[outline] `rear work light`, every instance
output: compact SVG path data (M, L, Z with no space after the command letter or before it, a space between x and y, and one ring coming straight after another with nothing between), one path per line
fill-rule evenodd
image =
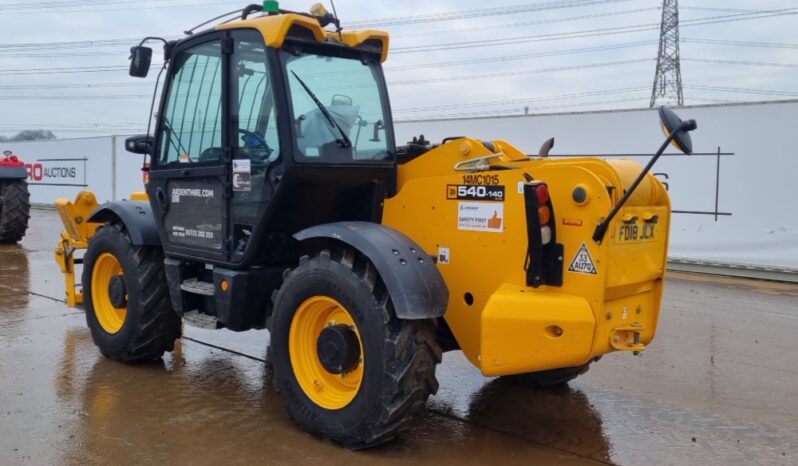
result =
M536 287L541 285L562 286L563 276L563 245L556 243L556 225L553 205L550 195L548 186L545 182L534 180L526 174L527 182L524 186L524 195L526 207L528 250L525 265L527 286Z
M551 228L547 225L541 227L541 241L544 246L550 243L552 239L552 232Z

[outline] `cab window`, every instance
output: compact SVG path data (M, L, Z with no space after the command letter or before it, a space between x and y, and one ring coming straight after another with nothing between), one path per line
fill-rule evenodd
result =
M221 159L222 135L222 71L221 44L217 40L203 44L180 53L176 58L173 65L175 69L169 89L169 94L166 106L163 110L161 142L159 164L164 165L175 164L217 162Z
M233 106L232 122L237 124L237 136L239 154L251 160L254 169L262 169L265 165L278 159L280 154L279 139L275 110L275 102L273 94L273 83L266 63L266 52L262 36L257 31L240 31L234 35L236 46L232 61L235 84L237 91L237 100Z
M390 130L387 99L382 91L384 86L379 65L356 57L351 58L310 53L296 53L283 51L282 56L285 64L298 149L297 158L301 161L328 163L339 163L389 160L392 156L389 147L389 134Z

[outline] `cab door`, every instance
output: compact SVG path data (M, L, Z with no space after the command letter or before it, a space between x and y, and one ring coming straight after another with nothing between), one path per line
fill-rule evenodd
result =
M231 195L230 199L231 259L232 264L239 264L254 253L253 249L271 250L276 249L269 242L269 208L273 203L283 179L284 169L280 138L282 133L279 129L274 74L262 36L257 30L232 30L233 52L231 58L230 101L230 126L235 140L232 146Z
M229 127L229 86L230 40L227 33L219 32L202 35L179 45L173 54L158 120L156 145L147 189L152 207L161 227L161 241L168 255L226 263L229 256L229 224L228 220L230 153L233 139Z

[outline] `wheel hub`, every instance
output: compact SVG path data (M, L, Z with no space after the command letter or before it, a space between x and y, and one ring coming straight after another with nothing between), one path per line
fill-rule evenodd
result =
M111 304L115 309L124 309L127 305L127 292L125 283L123 278L120 274L112 277L110 281L109 280L108 293Z
M325 327L322 331L317 341L317 348L319 359L323 367L329 372L333 374L343 374L351 371L357 367L360 357L360 345L358 337L354 330L350 326L341 324Z

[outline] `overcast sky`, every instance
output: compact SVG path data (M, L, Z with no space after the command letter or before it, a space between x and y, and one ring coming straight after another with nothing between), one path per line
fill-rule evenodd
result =
M581 0L500 0L494 2L460 1L372 1L339 0L336 5L344 28L374 24L392 33L392 53L385 64L396 120L498 113L539 113L648 106L655 67L661 0L582 0L582 6L566 6ZM127 77L128 48L145 35L177 36L186 29L220 13L244 6L246 2L190 0L29 0L0 1L0 134L9 135L21 129L52 129L60 138L135 133L146 127L153 78L144 81ZM686 104L798 98L798 0L723 1L681 0L682 73ZM312 1L281 1L281 8L307 11ZM452 19L454 13L493 8L495 14ZM66 41L101 41L112 39L127 39L113 44L76 44L64 48ZM780 10L774 13L751 14L759 10ZM520 6L513 14L505 14L511 6ZM480 41L494 41L488 47Z

